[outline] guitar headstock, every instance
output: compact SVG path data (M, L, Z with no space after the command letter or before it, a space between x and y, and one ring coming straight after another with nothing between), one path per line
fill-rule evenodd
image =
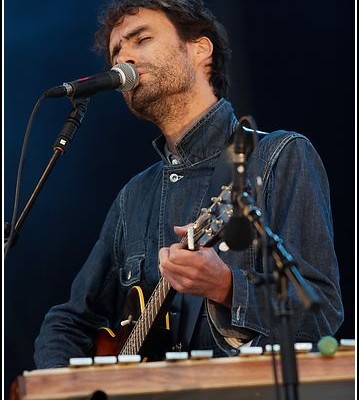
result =
M231 196L231 186L223 186L221 192L218 197L211 198L212 202L210 207L202 209L197 219L187 233L187 234L182 241L188 248L192 250L201 246L209 247L215 244L223 235L223 229L233 214L233 208Z

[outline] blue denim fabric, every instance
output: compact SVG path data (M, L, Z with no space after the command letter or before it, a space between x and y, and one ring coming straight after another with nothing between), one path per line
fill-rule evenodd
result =
M320 310L316 312L305 310L291 282L288 287L288 294L292 311L291 321L296 341L316 342L321 336L334 334L343 321L343 309L340 290L338 266L334 248L333 229L331 213L329 185L321 159L307 138L294 132L276 131L262 138L250 158L248 167L252 182L255 176L261 175L263 182L262 193L267 226L283 240L285 247L293 257L301 274L312 287L320 299ZM252 339L251 345L263 345L271 341L278 343L281 335L279 319L268 319L266 289L257 287L245 276L246 271L263 272L261 255L251 246L248 250L238 253L228 252L221 258L232 267L233 281L233 299L231 311L208 300L207 307L213 333L219 345L229 354L235 354L239 351L228 345L224 337L241 338L238 328L244 327L258 333ZM271 291L271 303L276 304L277 294L274 287Z
M182 139L176 146L182 162L178 165L170 165L163 154L164 137L155 140L154 145L162 160L134 177L119 193L107 215L97 243L73 283L69 302L52 307L45 318L35 344L35 363L38 368L66 366L70 357L79 357L91 354L97 329L102 326L116 326L121 319L127 292L135 283L151 293L159 279L158 250L180 240L173 232L173 225L184 225L195 221L204 200L215 165L237 122L229 101L221 99ZM289 284L289 294L294 307L293 320L297 339L313 341L326 334L333 334L343 321L343 313L339 285L339 274L334 248L328 182L322 162L311 144L304 136L293 133L278 131L264 137L253 152L248 163L249 177L253 180L258 174L262 176L265 207L268 226L283 239L287 248L298 262L300 272L314 288L323 303L319 313L315 314L304 311L293 287ZM214 347L217 354L235 354L237 350L228 344L224 337L243 337L243 332L251 331L252 344L264 343L270 331L266 316L264 290L256 288L245 275L245 270L262 271L261 258L252 246L245 251L220 253L231 269L233 276L233 305L231 310L207 301L208 318L205 311L201 316L194 333L193 343L196 348L202 343L204 348Z

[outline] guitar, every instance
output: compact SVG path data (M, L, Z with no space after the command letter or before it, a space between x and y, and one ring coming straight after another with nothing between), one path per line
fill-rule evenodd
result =
M169 318L167 310L174 297L176 292L162 276L147 302L145 302L146 295L139 286L132 287L128 294L126 304L126 312L127 318L122 322L118 334L114 332L109 328L99 328L95 349L95 355L132 355L139 354L149 360L156 360L159 355L171 347L171 341L169 337ZM219 196L211 199L212 203L210 207L202 209L197 219L188 230L186 235L182 238L181 242L188 250L195 250L201 247L210 247L217 243L223 235L223 230L233 213L233 208L231 196L231 186L224 186ZM161 348L154 348L150 345L154 342L161 343Z

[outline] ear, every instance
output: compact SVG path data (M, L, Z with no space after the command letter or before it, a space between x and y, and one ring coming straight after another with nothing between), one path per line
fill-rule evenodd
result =
M199 64L203 63L204 61L206 65L210 59L213 53L213 43L208 37L204 36L197 39L193 42L194 46L194 55L198 63Z

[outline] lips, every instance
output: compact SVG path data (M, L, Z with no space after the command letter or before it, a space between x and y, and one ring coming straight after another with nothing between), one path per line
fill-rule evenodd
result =
M151 65L137 64L136 67L137 71L140 76L146 74L150 73L153 69Z

